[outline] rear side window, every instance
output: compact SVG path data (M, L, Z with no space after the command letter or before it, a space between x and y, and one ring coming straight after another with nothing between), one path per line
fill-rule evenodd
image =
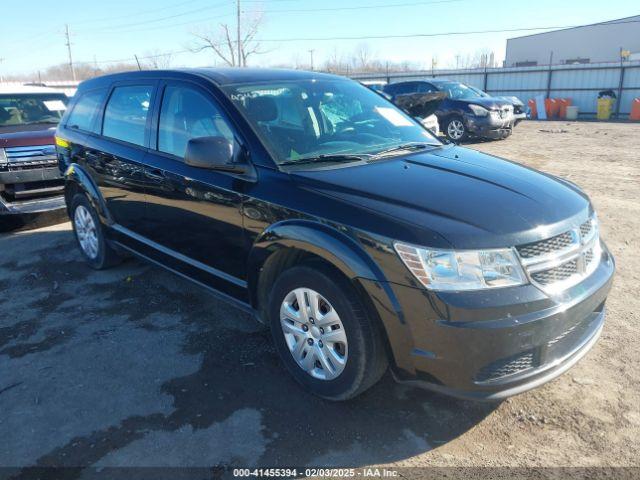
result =
M145 136L145 130L153 87L145 85L143 86L124 86L115 88L106 106L103 124L103 135L112 138L137 145L144 146Z
M400 95L412 93L415 93L417 89L417 86L415 82L405 82L401 83L388 85L385 89L386 92L392 95Z
M163 97L158 130L158 150L167 153L180 157L184 157L188 141L193 138L212 136L222 136L233 142L234 137L233 132L216 105L212 100L193 88L185 86L167 86Z
M102 105L107 93L107 89L101 89L92 91L82 94L70 113L66 125L70 128L96 133L100 130L96 121L99 114L99 110Z
M430 84L422 82L418 84L417 92L420 93L430 93L437 92L437 89Z

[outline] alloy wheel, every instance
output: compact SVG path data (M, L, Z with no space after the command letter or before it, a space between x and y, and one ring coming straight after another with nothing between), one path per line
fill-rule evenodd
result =
M79 205L76 209L74 215L74 224L79 243L83 251L90 259L94 259L98 256L99 248L99 243L98 239L97 228L93 218L89 211L83 205Z
M450 138L454 140L460 140L464 136L465 130L462 121L456 119L452 119L449 123L447 127L447 133Z

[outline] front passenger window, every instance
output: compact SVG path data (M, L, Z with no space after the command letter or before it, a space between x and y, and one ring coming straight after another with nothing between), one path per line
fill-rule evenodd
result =
M215 104L210 99L193 88L182 86L167 86L163 98L159 122L158 137L158 150L162 152L167 153L183 158L185 154L188 141L193 138L215 136L222 136L233 142L234 138L233 132Z

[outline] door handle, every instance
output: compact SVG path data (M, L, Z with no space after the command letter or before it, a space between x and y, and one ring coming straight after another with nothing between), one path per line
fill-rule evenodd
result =
M165 177L161 170L153 169L154 170L145 169L144 172L145 177L146 177L153 180L160 181L164 181Z

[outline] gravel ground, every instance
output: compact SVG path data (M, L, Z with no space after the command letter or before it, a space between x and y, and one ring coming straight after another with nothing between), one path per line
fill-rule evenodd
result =
M618 262L617 278L608 302L608 318L600 341L579 364L562 377L538 389L496 405L474 404L400 386L388 377L355 401L339 404L324 402L301 391L280 366L267 332L247 316L205 294L195 286L157 268L132 260L110 271L94 272L85 266L76 250L68 223L0 234L0 457L0 467L49 466L168 466L255 465L426 466L640 466L640 287L640 157L640 124L524 122L509 140L468 145L572 180L587 191L600 215L602 233ZM86 472L73 469L66 478L83 478Z

